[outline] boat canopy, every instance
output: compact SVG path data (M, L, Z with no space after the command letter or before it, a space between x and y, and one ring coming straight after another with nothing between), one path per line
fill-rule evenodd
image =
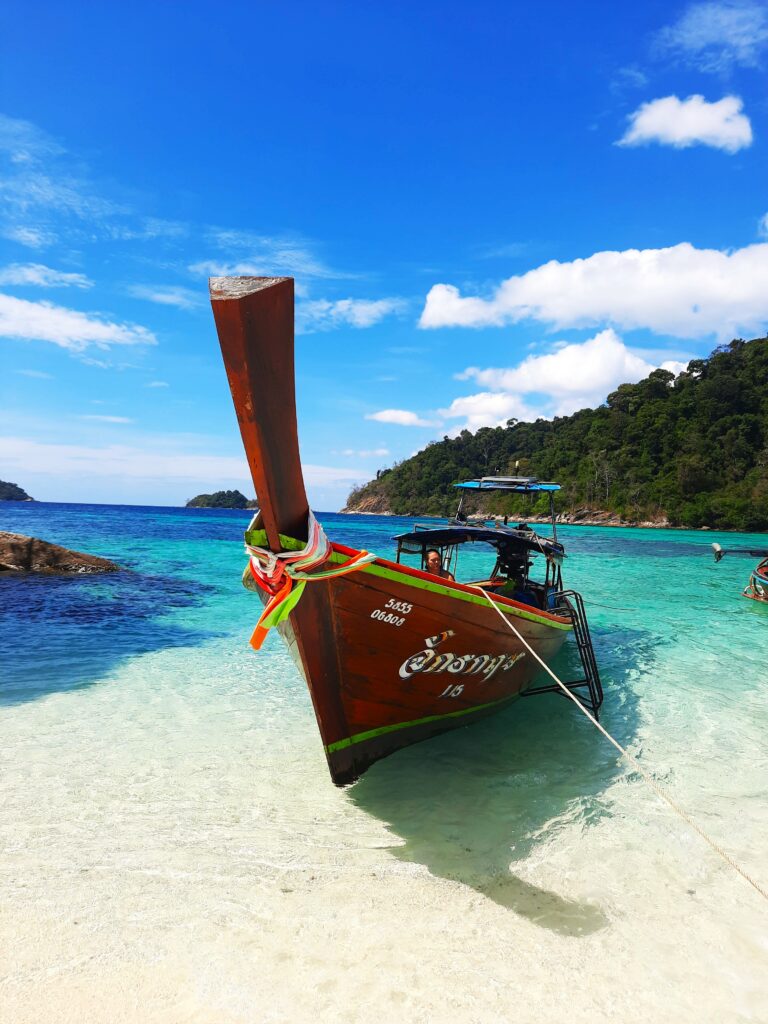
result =
M540 481L535 476L485 476L453 484L460 492L459 504L454 521L459 524L468 522L468 516L462 512L465 498L468 492L473 492L519 494L533 496L537 494L547 494L549 501L549 511L552 523L553 541L557 543L557 529L554 502L555 493L561 489L559 483ZM505 516L505 527L507 521Z
M493 476L491 477L483 477L455 484L456 488L466 490L499 491L526 494L538 492L555 492L561 489L559 484L552 482L543 482L534 477L513 477Z
M515 527L497 526L493 528L474 526L466 524L457 524L437 527L423 527L417 526L415 530L393 537L398 543L398 553L419 554L431 547L442 549L456 545L470 543L482 543L491 545L501 553L521 552L537 552L559 560L565 555L563 545L551 539L538 535L531 528L523 526Z

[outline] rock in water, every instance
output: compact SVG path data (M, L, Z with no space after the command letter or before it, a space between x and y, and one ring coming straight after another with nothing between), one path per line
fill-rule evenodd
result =
M36 538L13 533L0 531L0 571L27 572L38 572L54 574L115 572L120 570L120 566L106 559L79 552Z

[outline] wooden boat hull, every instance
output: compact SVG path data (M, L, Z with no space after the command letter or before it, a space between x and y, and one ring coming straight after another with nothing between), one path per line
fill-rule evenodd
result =
M336 785L352 782L376 761L404 747L491 714L519 696L540 671L540 665L479 592L468 586L449 583L382 558L356 573L310 584L287 620L278 627L307 684L312 699L331 776ZM541 658L547 662L555 656L572 628L569 619L496 597L505 614ZM356 552L335 543L331 561L344 561Z
M763 566L762 564L752 572L749 583L744 591L744 596L760 602L768 603L768 565Z
M278 626L307 682L333 780L338 784L350 783L375 761L403 747L495 711L517 697L532 681L540 666L479 591L379 558L348 575L307 582L298 602ZM259 520L249 532L249 543L265 552L285 553L302 549L309 536L309 511L300 464L295 405L293 354L293 280L286 278L215 278L210 281L212 306L233 401L260 508ZM570 619L497 597L506 614L545 662L555 656L571 627ZM357 553L335 544L328 560L341 563Z

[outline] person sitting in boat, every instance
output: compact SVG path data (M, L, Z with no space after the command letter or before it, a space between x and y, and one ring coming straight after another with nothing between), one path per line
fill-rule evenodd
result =
M435 549L429 549L425 555L425 570L430 573L439 577L455 582L455 578L450 572L443 568L440 553Z
M520 565L507 567L507 581L499 592L504 596L521 603L539 607L539 602L535 594L526 584L526 566Z

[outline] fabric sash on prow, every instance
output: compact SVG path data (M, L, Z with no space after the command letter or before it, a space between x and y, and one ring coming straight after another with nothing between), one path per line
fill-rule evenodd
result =
M300 464L295 401L294 356L294 282L292 278L221 277L209 279L211 302L223 357L245 449L270 549L281 551L280 534L303 540L307 539L308 503Z

